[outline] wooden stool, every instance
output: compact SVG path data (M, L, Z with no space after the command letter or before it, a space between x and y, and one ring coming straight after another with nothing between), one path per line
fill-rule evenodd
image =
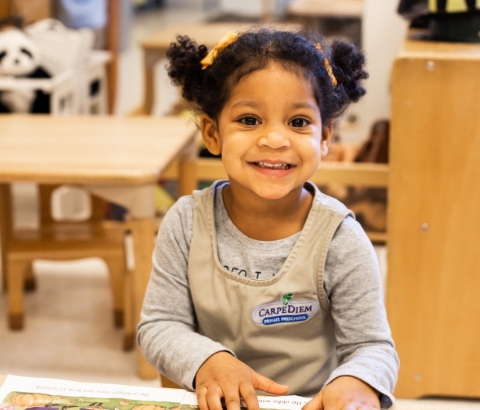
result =
M40 229L34 231L30 230L18 231L12 229L12 217L2 222L2 239L6 238L5 249L3 257L3 273L9 296L9 306L8 310L9 324L10 329L22 329L24 325L23 290L25 281L28 288L35 289L35 282L32 270L32 262L37 259L60 260L69 260L90 257L97 257L103 259L107 265L110 274L114 305L114 322L116 326L122 326L123 322L124 300L123 282L125 277L124 224L120 222L103 220L104 201L92 195L92 214L89 220L84 222L55 222L50 213L50 202L52 193L57 186L43 184L40 188L40 201L41 205L40 220ZM11 215L11 196L8 187L3 186L0 197L2 204L9 211L5 214Z

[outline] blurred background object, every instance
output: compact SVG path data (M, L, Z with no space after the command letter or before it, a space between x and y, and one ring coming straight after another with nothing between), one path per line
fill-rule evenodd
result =
M463 42L480 42L480 4L472 0L401 0L398 7L398 12L408 20L410 21L410 26L414 28L422 28L427 30L421 33L416 34L417 38L428 40Z

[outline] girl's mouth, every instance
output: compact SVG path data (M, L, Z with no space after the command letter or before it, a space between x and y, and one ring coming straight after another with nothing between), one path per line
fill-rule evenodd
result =
M264 168L276 170L287 170L291 169L293 165L285 163L271 164L272 163L260 162L253 162L254 165L260 167L260 168Z

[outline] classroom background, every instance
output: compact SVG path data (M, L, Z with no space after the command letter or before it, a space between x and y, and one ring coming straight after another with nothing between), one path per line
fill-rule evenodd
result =
M0 299L0 375L10 374L159 387L160 376L149 367L135 348L135 331L154 235L167 209L178 197L226 176L219 160L211 157L201 144L195 127L185 121L195 117L166 75L165 51L177 34L187 34L211 48L226 31L251 25L268 24L319 31L328 38L345 37L365 51L370 78L366 82L367 96L351 106L336 125L330 154L312 179L324 192L341 200L354 212L374 245L380 265L388 315L402 366L395 395L403 399L428 398L431 407L466 407L480 409L480 325L479 270L480 208L480 125L477 113L480 107L480 7L468 1L384 0L47 0L0 0L0 220L2 268ZM41 164L38 178L28 167L51 155L41 145L51 137L70 142L79 149L74 165L58 159L60 151L53 153L52 170ZM17 52L27 46L29 71L6 67L10 53ZM7 25L21 27L13 39L5 37ZM96 175L102 157L114 168ZM152 154L147 158L134 158L142 149ZM134 204L131 198L136 195L149 203ZM108 196L100 184L112 184ZM148 165L150 174L141 180ZM148 245L142 254L139 243Z

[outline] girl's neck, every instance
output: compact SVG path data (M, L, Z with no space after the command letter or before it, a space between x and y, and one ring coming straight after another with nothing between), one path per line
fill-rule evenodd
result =
M241 185L232 183L223 189L223 198L226 210L230 218L236 227L244 234L252 239L264 241L272 241L286 238L295 234L302 230L309 213L313 199L312 194L302 187L291 191L286 197L276 200L266 199L262 198L247 190L242 189Z

